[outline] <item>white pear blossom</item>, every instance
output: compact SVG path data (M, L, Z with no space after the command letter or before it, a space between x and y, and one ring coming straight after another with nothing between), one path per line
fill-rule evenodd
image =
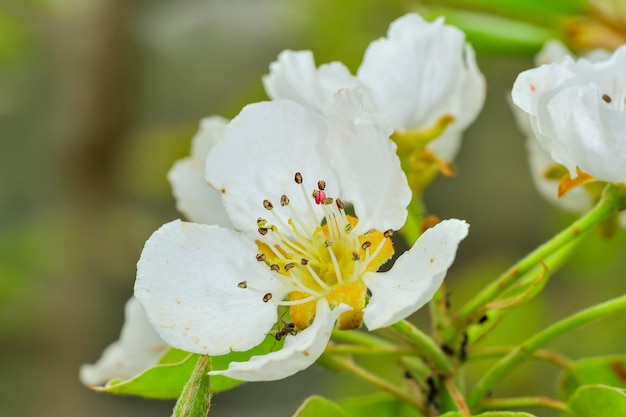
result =
M545 199L568 211L575 212L584 212L593 206L593 198L584 187L573 188L565 195L557 198L560 181L566 170L562 165L556 163L545 150L541 148L531 127L530 118L528 114L510 102L512 110L518 126L525 136L531 176L538 191ZM573 57L573 55L561 42L554 40L547 41L541 50L535 57L535 66L561 62L567 57ZM604 50L595 50L584 56L590 60L596 62L609 58L610 53Z
M206 163L206 179L220 194L234 228L175 221L164 225L148 239L139 261L135 293L155 329L168 344L186 351L212 355L249 350L270 335L285 337L283 347L212 372L247 381L281 379L311 365L323 352L336 322L340 329L356 329L364 323L370 330L387 326L415 312L433 296L454 259L459 242L467 235L468 224L456 219L444 221L424 233L410 250L401 255L389 272L376 272L394 254L391 233L404 225L411 194L392 141L388 138L393 129L380 116L363 111L360 93L343 89L336 93L317 111L287 99L249 105L227 126L222 139L210 150ZM355 215L345 212L349 204ZM372 295L367 303L368 288Z
M220 192L210 187L204 178L205 160L211 148L221 139L228 120L219 116L212 116L201 120L199 130L192 139L190 156L175 162L168 175L177 204L177 209L190 220L199 223L216 224L230 228L231 223L222 204ZM153 329L139 304L133 296L127 303L125 309L125 322L122 328L120 339L109 346L103 353L99 361L94 365L86 364L81 367L79 375L81 381L86 385L101 385L114 378L125 379L131 378L156 365L163 354L170 348Z
M444 25L443 17L429 23L413 12L400 18L390 24L387 37L372 42L367 49L356 76L351 75L348 69L340 62L333 62L316 68L312 53L308 51L283 51L275 62L270 65L270 72L263 80L267 94L271 99L288 98L316 109L339 88L358 85L365 89L367 107L386 114L397 133L432 128L441 118L451 116L455 121L429 147L442 159L452 161L458 150L461 133L475 119L482 108L485 96L485 81L476 64L474 52L470 45L466 43L464 33L453 26Z
M122 328L119 340L113 343L105 349L100 359L94 364L86 364L81 366L79 376L82 383L89 386L101 385L114 378L127 379L134 377L150 367L157 365L160 359L167 351L169 347L156 333L147 319L142 307L132 296L125 305L125 322Z
M512 94L513 102L529 115L531 128L541 146L555 162L566 167L570 177L574 180L582 174L588 175L600 181L620 183L626 182L626 71L626 46L617 49L608 59L596 62L583 58L575 60L566 55L561 61L522 72L514 83Z

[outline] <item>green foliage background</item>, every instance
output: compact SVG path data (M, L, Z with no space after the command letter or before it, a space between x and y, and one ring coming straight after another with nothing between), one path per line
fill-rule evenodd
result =
M0 414L26 416L120 416L167 415L173 404L92 393L77 380L79 364L96 361L104 347L118 337L125 300L131 295L136 263L146 238L163 223L178 217L165 175L173 161L186 155L199 118L213 114L233 117L245 103L265 99L260 78L282 49L313 49L318 63L341 59L355 71L369 41L384 35L390 21L410 10L421 10L429 16L461 2L429 2L437 8L425 10L411 1L253 0L218 1L200 0L5 0L0 8L0 371ZM478 288L574 218L558 212L537 196L529 176L523 139L516 128L504 99L518 72L532 66L531 56L552 32L543 27L498 32L493 19L490 31L469 30L489 86L486 106L478 120L466 133L455 179L438 178L424 197L429 211L440 216L465 218L472 227L447 280L454 307L459 307ZM626 291L623 232L610 242L593 235L578 249L572 262L553 277L544 294L512 313L488 342L513 345L559 317ZM316 368L282 382L246 385L213 398L214 415L290 415L303 399L314 393L355 395L372 390ZM624 353L623 314L558 341L558 347L574 357ZM556 392L556 371L543 364L531 364L507 379L498 394ZM521 4L578 7L580 2L520 2L508 0L497 10L509 19L531 15L537 10L515 10ZM483 2L465 2L469 13L449 13L452 22L483 22L485 15L475 15ZM419 312L415 320L426 324L427 312ZM469 369L479 373L485 364L479 363Z

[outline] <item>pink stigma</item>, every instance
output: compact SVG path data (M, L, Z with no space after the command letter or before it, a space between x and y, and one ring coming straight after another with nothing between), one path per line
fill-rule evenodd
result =
M322 190L317 190L315 193L315 201L318 205L323 203L326 199L326 193Z

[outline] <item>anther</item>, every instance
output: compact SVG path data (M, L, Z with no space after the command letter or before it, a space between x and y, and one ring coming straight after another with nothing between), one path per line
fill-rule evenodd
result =
M328 247L332 245L332 241L329 240L325 240L324 245L324 247Z
M258 230L258 232L262 235L266 235L268 232L268 228L263 227L259 227Z
M263 297L263 301L267 303L269 301L272 299L272 294L270 293L266 293Z
M262 218L258 218L257 221L257 226L260 227L264 227L266 225L267 221L267 220Z
M281 206L286 207L290 202L289 198L285 195L282 195L280 201Z
M277 272L281 271L280 270L280 266L277 264L272 264L270 267L271 270Z
M262 253L258 253L256 256L256 260L260 262L265 261L266 259L266 255Z
M302 184L303 181L302 176L300 172L296 172L295 175L294 179L297 184Z
M362 249L365 250L371 246L371 242L369 241L365 241L361 246Z
M284 267L285 271L288 271L296 266L295 263L291 262L292 263L286 263Z
M386 230L383 234L385 238L390 238L393 234L394 231L391 229L387 229L389 230Z
M359 256L358 252L354 251L352 254L352 259L353 261L357 261L360 260L360 254Z
M606 94L604 94L603 93L602 98L606 103L611 103L611 101L612 101L610 96Z
M238 287L243 289L247 288L247 281L242 281L237 284Z
M309 262L309 260L305 258L302 258L301 260L301 264L303 265L307 265Z
M264 201L263 199L263 207L268 210L272 210L273 209L273 205L269 200L265 199Z
M325 181L321 180L319 180L318 183L318 189L323 191L324 190L326 185Z
M353 227L352 224L348 223L347 223L344 228L345 233L348 234L352 231Z
M323 202L325 205L329 205L333 203L333 198L332 198L328 197L330 198L325 198Z
M338 198L335 201L336 204L339 209L343 210L345 206L342 200Z

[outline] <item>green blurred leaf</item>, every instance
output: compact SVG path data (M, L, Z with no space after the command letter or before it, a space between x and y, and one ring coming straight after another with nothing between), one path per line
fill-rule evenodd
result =
M6 12L0 12L0 66L16 60L29 51L29 42L27 30L23 22L18 20Z
M471 417L536 417L532 414L522 412L494 411L473 415ZM457 411L453 412L449 412L440 416L441 417L463 417L461 413Z
M163 357L157 366L151 368L131 379L127 380L112 379L103 387L93 388L97 391L159 399L171 399L178 398L190 377L200 355L192 354L176 349L170 349ZM229 362L239 362L248 360L251 356L266 354L281 347L284 340L278 341L272 336L268 336L261 344L245 352L234 352L224 355L211 357L211 369L227 369ZM211 377L212 392L216 393L228 390L240 385L245 382L219 375Z
M384 417L419 417L420 415L416 410L409 405L399 401L392 395L383 392L380 392L369 395L345 400L339 403L347 413L352 417L365 417L369 416Z
M514 54L535 54L548 39L559 38L559 34L555 30L519 20L490 14L442 8L429 8L423 14L427 19L432 20L439 16L445 16L446 23L458 27L466 33L467 39L479 53Z
M604 385L588 385L579 388L572 396L569 402L570 410L578 417L622 417L626 416L626 394L621 389Z
M591 358L587 358L577 361L572 369L562 374L560 381L560 386L561 398L568 399L580 386L589 385L602 384L620 388L626 389L626 355L611 356Z
M491 0L426 0L425 3L452 8L461 8L470 9L509 16L514 16L537 20L549 15L573 15L585 13L588 0L583 0L499 0L495 1Z
M303 404L298 409L293 416L296 417L326 417L330 416L337 417L350 417L342 407L335 403L329 400L319 396L311 396L305 400Z

